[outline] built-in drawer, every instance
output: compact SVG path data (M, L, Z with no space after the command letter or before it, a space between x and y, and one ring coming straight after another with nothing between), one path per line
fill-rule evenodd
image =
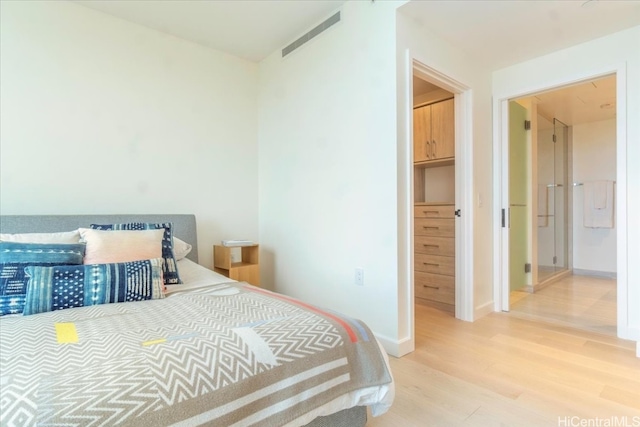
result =
M414 205L414 218L454 218L454 205Z
M419 272L416 270L414 280L415 285L414 290L415 297L450 304L455 304L455 279L453 276L449 276Z
M414 260L414 267L416 271L453 276L455 275L455 257L423 254L415 253Z
M416 236L428 235L429 236L453 237L455 232L455 224L454 219L442 219L420 218L416 218L414 224L414 231Z
M416 253L432 254L436 255L455 256L455 239L451 237L419 236L415 236L414 245Z

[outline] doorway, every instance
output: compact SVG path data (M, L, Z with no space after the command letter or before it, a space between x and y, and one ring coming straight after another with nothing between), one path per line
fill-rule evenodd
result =
M516 314L562 323L568 326L615 334L617 314L616 299L616 244L617 230L615 226L616 134L616 79L613 75L516 99L509 102L509 224L509 309ZM599 185L609 186L598 195L605 198L604 205L593 209L593 189ZM592 224L587 218L594 212L609 218L602 223ZM524 138L520 129L513 129L524 116L528 134Z
M441 166L450 166L423 173L425 180L446 177L449 183L446 192L447 211L453 219L453 256L448 257L455 262L447 268L453 269L453 309L456 318L467 321L472 321L474 317L473 292L473 261L472 226L473 220L472 209L473 185L471 147L472 124L470 119L472 108L471 91L469 87L412 58L408 63L408 76L412 84L408 86L407 94L410 101L407 106L413 108L413 82L421 84L420 80L430 84L438 91L446 94L453 106L452 118L454 129L453 157L447 160L432 159L434 164L440 162ZM417 175L414 156L413 135L413 114L409 112L408 134L412 137L407 141L410 146L407 167L407 183L410 190L407 200L409 216L408 221L410 225L407 235L407 251L409 256L410 290L407 301L411 308L410 313L412 322L416 293L415 271L416 257L415 246L416 242L415 227L416 193L421 194L420 184L416 185L416 175L420 178L422 173L418 167ZM446 195L437 188L431 188L431 195L424 193L425 198L434 196L439 197ZM436 155L443 152L443 146L435 142ZM439 243L423 242L422 244L443 246ZM430 223L423 226L431 227Z
M456 247L455 240L456 197L455 132L455 97L452 93L413 74L413 191L414 291L415 303L428 305L455 315L455 265Z

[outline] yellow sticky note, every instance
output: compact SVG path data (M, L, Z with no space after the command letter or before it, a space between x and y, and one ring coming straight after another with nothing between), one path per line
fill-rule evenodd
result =
M57 336L57 340L59 344L68 343L76 343L79 341L75 325L74 323L55 323L55 327Z

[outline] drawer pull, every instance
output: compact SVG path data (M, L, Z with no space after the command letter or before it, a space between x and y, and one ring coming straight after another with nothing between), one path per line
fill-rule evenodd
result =
M423 213L426 214L432 213L434 214L438 214L438 211L436 210L424 210Z
M435 226L423 226L423 229L434 229L436 230L440 228L436 226Z
M439 290L440 287L437 286L423 285L424 288L428 288L432 289Z
M432 266L437 267L439 267L439 264L437 263L433 263L423 262L424 265Z
M424 247L428 247L439 248L439 245L431 244L423 244Z

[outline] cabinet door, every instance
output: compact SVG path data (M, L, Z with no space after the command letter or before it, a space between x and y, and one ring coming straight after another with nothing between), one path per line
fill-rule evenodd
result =
M430 159L438 159L451 158L455 156L454 111L454 99L439 102L431 105L431 124L432 128L431 139L431 148Z
M423 107L415 108L413 111L413 128L414 162L418 162L425 161L430 159L429 152L429 147L431 135L430 122L430 106L425 106Z

